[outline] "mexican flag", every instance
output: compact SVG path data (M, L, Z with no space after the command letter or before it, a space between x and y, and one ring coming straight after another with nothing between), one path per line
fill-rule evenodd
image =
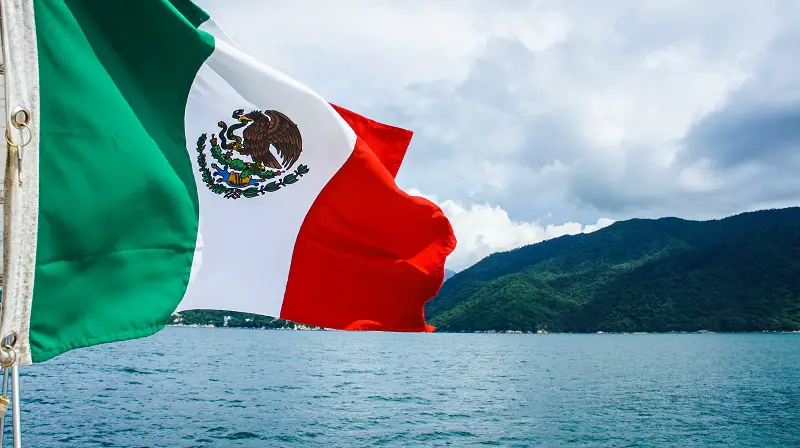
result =
M394 180L412 136L410 131L382 124L326 101L310 88L249 56L201 9L187 0L110 1L8 0L3 9L11 52L7 62L8 110L20 104L30 110L31 123L21 127L9 122L12 140L27 141L18 164L12 156L6 183L6 241L2 336L13 333L19 363L40 362L75 348L151 335L164 327L174 312L191 309L217 309L261 314L325 328L352 330L431 331L424 318L423 304L437 293L443 281L445 259L457 244L448 220L434 203L403 193ZM280 46L280 38L266 41Z

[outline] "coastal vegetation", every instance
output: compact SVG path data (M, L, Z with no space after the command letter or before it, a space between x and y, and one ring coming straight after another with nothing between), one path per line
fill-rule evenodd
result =
M253 314L229 311L217 310L188 310L173 314L168 325L178 326L219 327L262 329L301 330L314 330L320 328L303 325L277 318Z

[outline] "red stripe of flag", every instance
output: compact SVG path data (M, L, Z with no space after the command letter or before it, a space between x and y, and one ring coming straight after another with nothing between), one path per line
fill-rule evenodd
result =
M353 153L320 193L308 213L297 238L280 318L310 325L345 330L434 331L424 320L424 304L438 293L443 281L445 258L455 249L456 241L451 225L439 207L424 198L410 196L401 190L394 181L411 139L410 131L376 122L335 105L335 109L356 133L357 139Z

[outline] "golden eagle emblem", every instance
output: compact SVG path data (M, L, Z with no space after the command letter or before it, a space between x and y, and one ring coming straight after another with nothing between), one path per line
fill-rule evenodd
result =
M267 110L263 112L256 110L239 117L239 122L250 123L243 131L244 142L243 147L239 152L244 155L250 155L254 161L260 162L266 167L277 169L290 169L298 159L302 150L302 138L296 124L282 113L274 110ZM273 145L284 162L280 164L269 149Z
M226 198L253 197L276 191L297 181L310 170L306 165L299 164L294 171L288 172L300 158L302 151L302 137L297 125L286 115L276 110L254 111L245 114L243 109L236 109L231 116L238 122L230 126L224 121L219 121L216 125L220 128L218 137L212 133L210 141L210 154L217 162L208 166L206 155L206 146L207 134L202 134L197 141L198 162L203 181L212 192L222 195ZM236 131L243 128L242 135L236 135ZM274 148L280 161L270 148ZM235 157L237 152L242 158Z

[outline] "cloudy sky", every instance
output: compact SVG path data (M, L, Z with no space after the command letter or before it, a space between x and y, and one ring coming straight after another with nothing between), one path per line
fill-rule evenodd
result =
M414 130L415 136L397 180L402 188L436 201L451 219L459 244L448 265L460 270L486 255L563 234L594 230L615 221L636 217L674 216L707 220L754 209L799 205L800 201L800 63L800 2L761 0L562 1L482 0L293 0L289 2L254 0L197 0L239 44L257 58L309 86L331 101L381 121Z

